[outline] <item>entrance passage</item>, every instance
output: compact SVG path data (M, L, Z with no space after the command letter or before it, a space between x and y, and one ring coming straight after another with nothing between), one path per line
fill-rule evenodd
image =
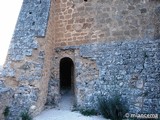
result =
M63 58L62 58L60 62L60 89L61 99L59 105L60 109L66 110L71 109L74 103L74 65L72 59L71 59L67 57Z
M64 58L62 58L60 62L60 88L61 92L63 90L73 90L74 92L74 66L73 62L70 58L66 57Z

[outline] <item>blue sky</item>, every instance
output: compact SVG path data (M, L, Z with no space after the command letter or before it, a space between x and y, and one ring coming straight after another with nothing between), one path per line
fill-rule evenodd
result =
M0 65L3 65L5 61L8 50L9 45L14 31L17 20L22 4L23 0L0 0Z

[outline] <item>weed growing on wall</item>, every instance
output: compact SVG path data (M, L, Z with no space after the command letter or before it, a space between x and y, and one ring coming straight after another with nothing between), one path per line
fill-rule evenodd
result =
M109 99L106 98L108 97L99 97L98 100L99 110L103 117L108 118L106 119L117 120L122 120L124 117L125 113L129 112L128 111L128 109L125 104L125 103L121 101L121 97L117 95Z
M32 120L32 118L30 114L28 113L30 112L25 112L27 111L21 113L21 120Z
M97 111L93 109L81 109L79 110L82 115L88 116L97 115Z
M4 110L3 114L5 118L6 120L9 115L10 111L9 109L10 109L7 105L6 108Z

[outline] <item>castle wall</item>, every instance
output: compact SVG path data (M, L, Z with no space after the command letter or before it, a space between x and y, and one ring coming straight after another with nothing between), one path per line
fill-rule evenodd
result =
M155 10L159 3L159 1L153 0L155 1L147 0L122 0L124 1L116 0L85 0L87 1L81 0L56 0L55 3L55 25L56 29L55 34L55 45L58 46L80 45L82 44L96 42L118 40L125 40L125 39L129 40L140 39L146 37L152 37L150 38L156 37L159 33L160 29L158 19L157 21Z
M85 0L24 0L23 4L12 39L2 74L6 86L12 88L14 92L13 100L10 106L11 112L9 120L17 119L18 116L27 109L35 115L36 114L43 110L46 99L50 102L54 99L56 103L60 99L59 88L59 60L63 57L69 56L75 64L75 91L77 104L81 105L89 106L91 102L95 101L94 95L99 93L93 91L107 91L103 94L109 94L111 90L120 90L132 102L130 107L137 111L146 107L146 112L150 107L155 101L155 109L159 110L157 101L159 98L157 91L159 91L159 87L157 87L159 79L157 70L159 70L159 44L158 40L160 33L160 7L158 0L153 1L149 0ZM145 97L138 95L146 91L150 94ZM141 101L140 105L133 102L137 96L139 97L137 101ZM133 86L129 84L133 79ZM57 48L59 47L64 47L63 50ZM92 90L94 94L89 94ZM87 84L91 87L86 88ZM133 100L128 97L132 96ZM115 41L112 43L109 41Z
M0 112L0 120L4 120L6 113L7 115L7 110L9 106L10 105L11 105L13 93L13 90L5 86L2 80L0 80L0 109L1 107Z
M111 96L116 93L122 95L123 98L127 99L130 110L133 114L138 112L143 113L156 113L160 112L160 102L159 104L160 98L160 89L159 82L160 78L159 76L160 60L159 55L160 51L159 46L160 40L155 41L145 40L135 40L137 41L114 42L110 43L96 44L86 45L80 47L80 57L85 58L92 60L96 62L99 73L98 79L92 79L92 82L87 80L85 76L82 79L90 84L87 86L92 86L92 88L85 89L87 85L82 82L77 86L84 86L78 89L84 91L83 95L77 94L80 96L85 96L79 99L82 100L81 105L91 106L96 105L97 99L95 98L99 95L104 95ZM81 71L81 66L77 66L77 72L84 74L90 71L92 72L93 68L85 71ZM77 75L77 82L78 80L81 75ZM85 63L78 62L82 65Z
M59 90L59 64L60 58L65 57L71 57L75 64L75 85L76 99L77 103L81 106L84 104L90 104L90 99L95 100L90 93L95 93L92 91L109 91L103 93L108 95L112 91L119 90L123 92L122 94L130 94L125 96L125 97L129 98L129 102L131 103L130 109L134 112L141 111L147 111L145 107L151 110L151 107L147 107L153 105L152 98L144 98L140 93L145 93L146 89L150 86L144 77L143 80L136 76L141 76L142 73L139 73L141 70L146 73L145 77L149 74L148 71L143 71L143 63L145 63L144 56L141 54L146 54L145 47L149 49L148 44L155 44L153 39L158 39L160 34L160 22L159 1L141 0L125 0L121 1L117 0L86 0L88 1L80 0L56 0L54 3L56 13L55 11L54 17L55 21L55 41L54 40L55 48L52 65L53 76L49 84L48 103L57 102L60 97ZM121 47L126 53L122 51L119 55L114 55L115 51L118 51ZM159 97L155 97L156 101L156 105L155 109L157 109L158 104ZM88 44L86 45L87 50L83 47L78 45ZM71 47L71 50L64 46L78 46L76 47ZM122 43L118 41L124 42L127 46L121 46ZM62 47L63 50L60 53L58 47ZM78 51L80 50L80 54L83 49L84 48L83 54L79 55ZM159 66L153 65L155 69L159 69ZM110 41L114 41L115 45L110 44ZM103 47L99 43L106 43ZM95 46L89 44L90 43L95 43ZM104 77L104 82L100 80ZM114 61L113 66L110 62ZM105 65L108 66L110 67L106 69ZM152 50L155 47L150 46ZM83 55L85 54L89 55L90 57ZM138 63L138 66L132 65ZM117 79L123 79L121 82ZM149 85L149 86L145 87L144 84ZM100 56L98 58L92 56ZM149 64L152 64L152 62L150 60ZM156 80L160 79L157 76ZM155 83L156 86L160 83ZM89 89L88 86L93 86ZM124 71L127 69L128 73ZM91 50L95 47L94 51ZM159 51L157 48L157 54ZM72 55L67 55L70 53ZM120 47L119 49L116 47ZM107 64L111 64L110 66ZM93 78L93 74L95 75ZM133 85L129 85L132 83ZM85 96L87 95L91 97ZM130 96L134 96L130 98ZM147 40L150 39L151 41Z
M97 99L103 95L107 97L111 97L116 94L120 95L126 100L126 104L129 108L131 113L160 113L160 88L159 84L160 78L159 72L160 66L160 60L159 56L160 52L160 40L142 39L144 40L126 41L117 41L106 43L96 43L83 45L75 47L62 47L56 49L56 54L53 60L53 66L52 71L53 75L51 80L49 84L49 89L48 100L49 104L56 103L60 96L59 89L59 66L61 58L70 57L74 61L75 69L74 88L75 86L75 98L77 106L87 108L85 107L96 108L97 106Z
M12 88L14 93L12 103L8 105L10 108L9 120L15 120L19 117L22 112L30 111L31 113L36 114L43 110L46 102L46 98L48 90L48 82L50 75L50 66L52 54L52 41L50 40L52 36L47 32L47 25L51 25L52 18L49 22L48 20L49 18L50 4L50 0L24 0L23 3L16 26L11 42L6 61L2 74L6 86Z

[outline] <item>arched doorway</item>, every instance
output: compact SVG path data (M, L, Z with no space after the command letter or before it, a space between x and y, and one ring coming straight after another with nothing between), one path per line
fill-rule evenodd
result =
M72 95L74 92L74 64L71 58L67 57L63 58L60 60L60 91L61 93L67 91L71 91Z

